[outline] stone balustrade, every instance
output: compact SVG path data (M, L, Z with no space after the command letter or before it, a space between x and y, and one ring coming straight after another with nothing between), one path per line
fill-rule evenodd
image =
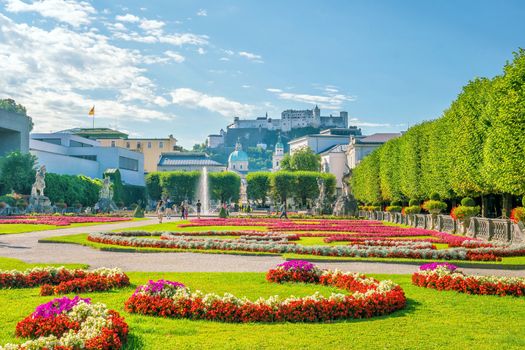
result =
M523 223L515 224L510 220L506 219L494 219L488 218L474 217L470 219L467 235L468 237L477 238L489 241L495 241L509 243L525 243L525 227ZM359 216L371 220L378 220L407 225L414 227L426 229L435 229L436 231L457 234L461 233L462 223L454 219L449 215L436 215L434 221L431 215L425 214L403 215L400 213L393 213L377 211L372 212L366 211L359 211Z

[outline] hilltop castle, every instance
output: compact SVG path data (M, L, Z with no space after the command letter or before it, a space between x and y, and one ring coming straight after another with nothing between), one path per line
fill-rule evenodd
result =
M259 117L255 119L242 119L235 117L232 124L228 125L226 131L222 130L219 134L213 135L208 135L207 142L209 148L216 148L228 142L227 137L236 140L240 137L245 139L246 133L253 134L256 132L263 135L266 131L274 131L287 133L295 129L305 128L309 127L316 128L348 128L348 112L342 110L338 116L321 116L321 112L317 104L313 109L299 110L288 109L281 113L281 119L277 119L269 118L267 114L263 117Z

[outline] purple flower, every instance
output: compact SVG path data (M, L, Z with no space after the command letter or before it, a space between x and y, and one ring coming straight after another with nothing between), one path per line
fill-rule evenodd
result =
M458 267L454 265L446 262L432 262L434 263L430 263L422 265L418 268L421 270L434 270L439 267L444 267L448 269L451 272L455 271L457 268Z
M144 292L152 294L155 294L161 292L167 286L171 286L175 288L176 289L180 289L185 288L185 285L179 282L170 281L161 279L157 281L149 280L147 284L145 285L138 286L135 292L136 293L140 292Z
M280 267L287 271L310 271L315 269L316 267L315 265L307 261L299 260L291 260L278 265L278 267Z
M79 296L75 296L72 300L68 297L56 298L47 303L39 305L35 310L35 312L31 315L34 317L42 317L47 318L55 316L71 310L75 306L81 301L90 304L91 300L88 298L80 298Z

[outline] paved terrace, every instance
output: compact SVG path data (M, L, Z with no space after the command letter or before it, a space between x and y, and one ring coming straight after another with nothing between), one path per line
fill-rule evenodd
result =
M155 218L141 221L125 222L84 227L79 227L5 235L0 235L0 256L15 258L32 263L78 263L89 264L91 268L104 267L118 267L126 271L179 272L264 272L278 264L284 261L281 257L217 254L183 253L146 253L101 251L80 245L70 244L38 243L38 239L91 232L101 232L119 229L130 229L156 223ZM318 264L321 268L339 269L345 271L352 271L365 273L410 274L418 270L418 264L409 264L370 262L324 262ZM463 272L490 275L521 276L525 277L525 269L517 270L509 270L493 268L462 268Z

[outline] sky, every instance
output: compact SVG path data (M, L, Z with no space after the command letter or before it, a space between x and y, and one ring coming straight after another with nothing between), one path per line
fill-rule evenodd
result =
M284 109L310 109L318 103L322 115L337 114L342 110L349 111L350 124L360 126L365 134L399 131L424 120L438 118L454 99L468 81L476 77L492 77L501 73L505 63L513 58L512 52L525 45L525 1L442 0L438 1L360 1L270 0L152 1L0 0L0 98L12 98L26 107L35 124L35 132L52 132L74 127L91 127L90 107L95 106L95 126L115 128L127 132L133 137L166 137L171 133L185 148L204 142L207 135L226 127L235 117L250 118L265 116L278 118Z

